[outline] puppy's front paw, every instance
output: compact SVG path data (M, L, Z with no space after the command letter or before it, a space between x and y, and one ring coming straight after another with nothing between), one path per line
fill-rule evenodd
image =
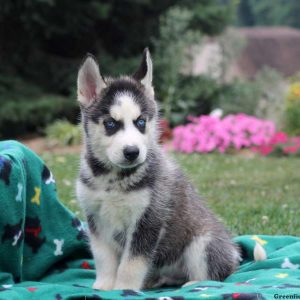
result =
M93 289L102 290L112 290L114 287L114 280L110 278L101 278L103 279L98 279L94 282L93 287Z

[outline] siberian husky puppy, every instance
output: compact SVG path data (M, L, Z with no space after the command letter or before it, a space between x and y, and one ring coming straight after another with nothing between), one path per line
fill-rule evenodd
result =
M96 268L96 279L93 286L96 289L142 289L168 285L179 285L188 281L213 280L223 280L235 271L239 263L239 252L223 225L203 203L180 169L162 150L158 142L158 111L152 84L152 63L149 51L145 48L139 69L131 76L122 76L118 78L102 78L98 65L94 57L88 55L78 72L78 100L81 108L84 142L80 166L80 172L77 182L77 196L85 213L89 227L89 237Z

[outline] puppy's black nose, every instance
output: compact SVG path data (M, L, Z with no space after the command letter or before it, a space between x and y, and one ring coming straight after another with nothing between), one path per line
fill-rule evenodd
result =
M124 156L128 161L132 162L137 158L139 154L139 150L138 147L134 146L128 146L124 148L123 152Z

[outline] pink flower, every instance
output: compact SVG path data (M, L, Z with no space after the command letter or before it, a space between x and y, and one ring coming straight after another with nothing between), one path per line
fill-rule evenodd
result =
M272 137L275 133L275 126L273 122L259 119L255 117L242 114L235 115L228 115L222 119L215 116L207 116L205 115L197 117L188 116L188 120L191 122L186 125L174 128L173 133L173 146L175 150L189 153L192 152L208 153L216 150L223 153L229 148L240 149L246 147L261 146L269 143Z
M294 146L288 146L283 148L283 153L288 154L294 154L298 152L299 148L300 147Z
M259 153L263 155L267 155L274 151L276 148L276 153L280 154L291 155L297 154L300 153L300 137L295 137L289 138L287 134L283 132L276 132L269 141L257 147L252 148L252 151Z
M279 144L284 144L288 142L288 135L286 133L282 132L276 132L270 141L270 144L274 145Z
M259 150L260 154L265 156L268 155L272 152L273 152L274 148L272 145L264 145L260 146Z

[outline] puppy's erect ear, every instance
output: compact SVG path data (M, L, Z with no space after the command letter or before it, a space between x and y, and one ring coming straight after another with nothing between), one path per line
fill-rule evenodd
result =
M133 78L141 82L146 88L151 88L152 90L152 81L153 71L152 62L149 50L148 48L145 48L143 52L143 55L141 63L138 70L134 73Z
M95 59L92 55L88 54L82 65L79 70L78 74L77 85L77 89L78 101L84 106L89 106L99 95L101 91L106 85L101 75L100 74L99 67Z

